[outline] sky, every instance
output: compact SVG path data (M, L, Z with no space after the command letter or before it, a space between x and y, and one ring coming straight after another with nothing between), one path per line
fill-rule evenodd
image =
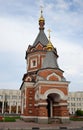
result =
M59 66L64 72L64 76L68 82L69 80L70 82L69 87L69 91L83 91L83 0L0 0L0 89L19 89L22 83L22 79L25 72L26 74L26 65L25 54L28 47L28 45L33 45L34 42L39 32L39 27L38 22L40 15L40 6L43 6L43 15L45 19L45 33L48 38L48 34L47 30L50 29L51 31L51 41L54 47L56 47L59 56L58 61Z

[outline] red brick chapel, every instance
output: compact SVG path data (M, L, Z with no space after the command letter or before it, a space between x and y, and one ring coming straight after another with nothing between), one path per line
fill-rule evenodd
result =
M41 15L39 19L39 33L36 38L33 44L34 45L29 45L27 49L25 58L27 63L27 71L24 75L23 77L23 81L21 87L20 86L22 100L21 111L21 118L24 120L29 121L33 121L39 123L48 123L52 121L57 122L57 121L64 122L68 122L69 120L69 114L67 106L68 88L69 82L67 81L66 80L63 75L64 71L59 68L57 61L58 56L56 48L53 45L50 40L50 32L48 39L44 31L45 20L41 10Z

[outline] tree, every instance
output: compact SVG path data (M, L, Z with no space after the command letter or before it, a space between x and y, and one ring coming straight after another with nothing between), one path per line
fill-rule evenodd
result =
M78 116L83 116L83 111L82 110L78 110L74 113Z
M8 103L7 101L4 101L4 112L6 112L7 111Z
M0 113L2 110L2 102L0 100Z
M0 108L2 108L2 102L0 100Z

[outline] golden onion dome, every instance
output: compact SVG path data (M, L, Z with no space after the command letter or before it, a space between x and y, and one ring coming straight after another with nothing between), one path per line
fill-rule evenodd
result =
M49 41L47 45L47 50L50 51L53 49L53 46L51 42Z
M47 45L47 50L50 51L53 49L53 46L50 40L50 34L51 30L49 28L48 30L48 35L49 41Z
M45 20L42 15L39 19L39 21L44 21Z
M41 15L39 19L39 21L44 21L43 12L42 8L44 7L40 6L41 8Z

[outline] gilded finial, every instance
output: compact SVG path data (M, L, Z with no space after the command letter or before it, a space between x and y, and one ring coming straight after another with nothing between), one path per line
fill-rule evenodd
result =
M43 15L42 16L43 13L43 6L40 6L41 14L42 17Z
M43 15L43 9L42 11L43 7L41 6L40 5L41 13L39 20L39 28L40 30L44 30L45 21Z
M48 31L48 36L50 42L50 34L51 30L49 28Z
M41 14L39 20L39 21L42 20L44 21L43 14L43 6L40 6Z
M50 51L53 49L53 46L50 40L50 34L51 30L49 28L48 30L48 39L49 41L47 45L47 50Z

